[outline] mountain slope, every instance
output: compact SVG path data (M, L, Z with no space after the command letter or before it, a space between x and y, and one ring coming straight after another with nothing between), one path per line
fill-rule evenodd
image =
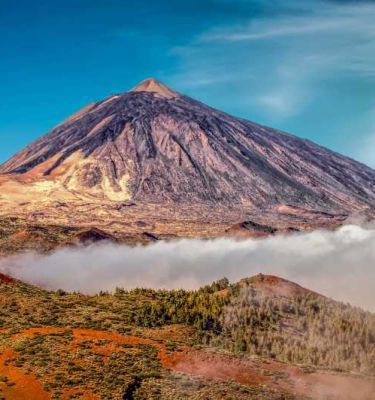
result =
M129 200L155 203L190 204L201 203L218 207L232 206L251 209L275 208L288 206L336 213L341 212L349 213L373 208L375 204L375 171L357 162L302 139L220 112L188 97L177 93L153 79L144 81L130 92L112 96L101 102L90 104L0 166L0 173L41 191L47 188L49 195L62 191L73 198L121 201Z

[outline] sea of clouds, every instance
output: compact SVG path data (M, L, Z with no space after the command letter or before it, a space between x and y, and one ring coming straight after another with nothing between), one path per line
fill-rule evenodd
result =
M0 260L0 271L27 282L51 289L61 289L92 294L104 290L112 291L117 287L128 289L136 287L194 289L226 276L231 282L260 273L278 275L335 299L350 303L375 312L375 229L371 227L362 227L354 225L347 225L335 231L318 231L257 239L238 240L229 238L224 238L209 240L187 239L169 242L161 241L145 246L132 247L105 242L81 247L60 249L48 255L29 253L9 257Z

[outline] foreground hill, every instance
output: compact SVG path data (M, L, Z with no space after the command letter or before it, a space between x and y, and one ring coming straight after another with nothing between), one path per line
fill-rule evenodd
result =
M266 225L266 231L338 226L349 214L358 213L373 217L375 201L375 171L364 165L303 139L226 114L176 92L153 79L143 82L132 90L89 105L63 122L0 166L0 215L21 217L50 223L105 226L109 233L138 234L149 230L158 235L197 236L214 236L244 232L257 233L252 223Z
M0 325L0 391L5 399L167 399L310 399L371 400L375 389L375 315L337 302L277 277L259 275L232 285L225 279L195 291L157 291L145 289L136 289L128 292L118 288L114 294L103 293L93 296L46 291L0 276Z

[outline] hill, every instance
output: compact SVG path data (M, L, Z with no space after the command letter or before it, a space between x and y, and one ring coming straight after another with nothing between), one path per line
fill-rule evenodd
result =
M14 280L2 279L0 283L0 391L6 399L82 399L249 399L308 399L371 400L375 387L375 315L324 297L280 278L262 275L233 284L224 279L195 291L176 290L172 291L137 289L128 292L118 288L114 294L101 293L93 297L60 291L48 292ZM281 285L284 294L277 295L278 289L269 292L270 283L273 289ZM292 289L285 294L285 287Z

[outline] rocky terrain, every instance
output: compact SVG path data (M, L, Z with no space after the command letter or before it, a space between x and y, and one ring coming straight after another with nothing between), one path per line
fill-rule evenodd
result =
M374 214L375 196L375 171L364 165L303 139L226 114L176 92L153 79L143 82L132 90L89 105L72 116L17 154L0 167L0 217L19 217L31 223L103 229L110 235L132 237L136 242L145 232L161 238L174 237L237 235L253 236L313 229L321 227L334 228L351 216L372 219Z

